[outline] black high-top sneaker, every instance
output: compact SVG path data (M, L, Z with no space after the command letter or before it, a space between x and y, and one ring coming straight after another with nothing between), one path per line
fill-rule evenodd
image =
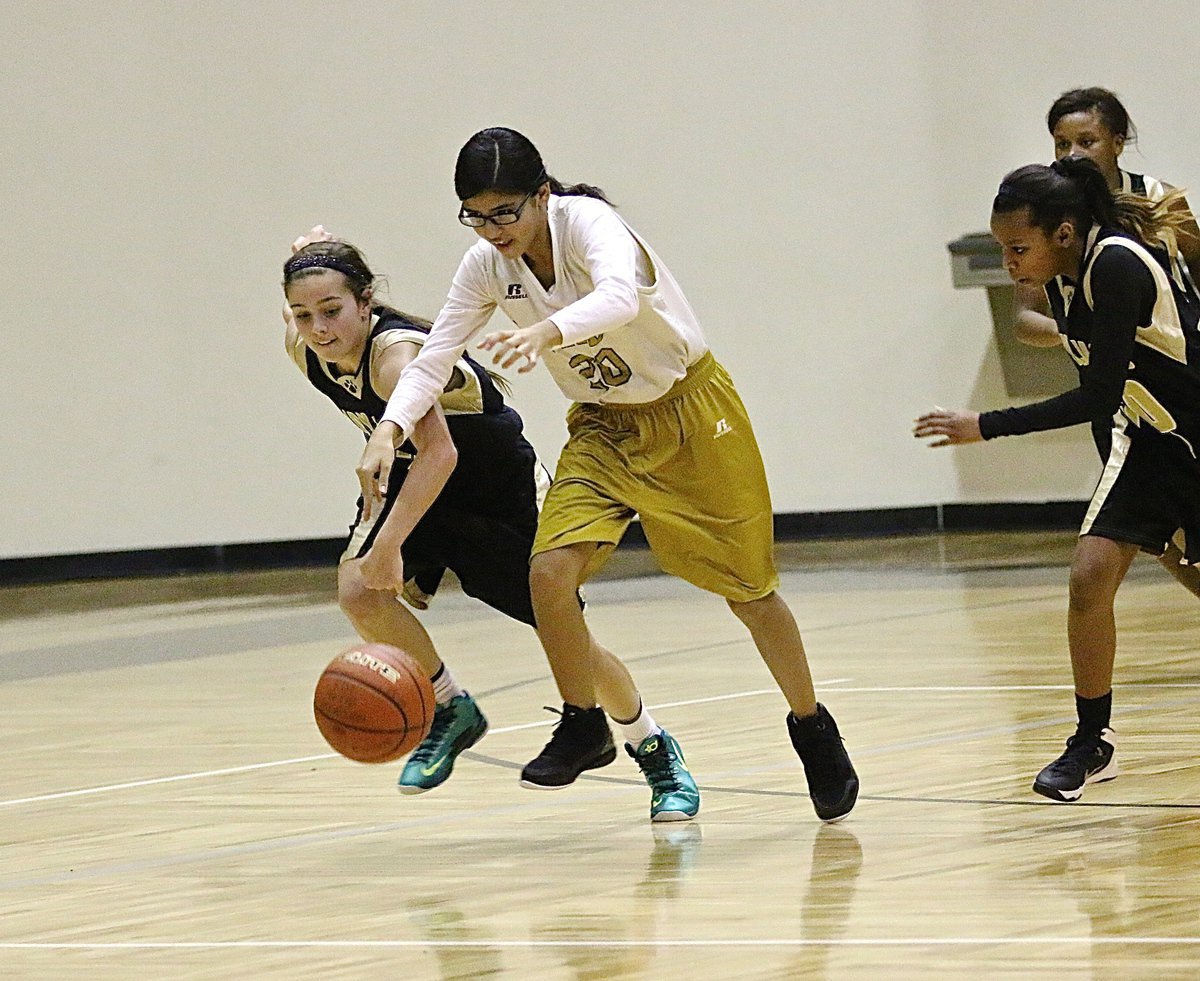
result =
M1073 802L1081 797L1086 784L1111 780L1119 774L1115 754L1116 733L1110 728L1105 728L1098 733L1079 730L1067 740L1066 749L1062 755L1042 769L1034 781L1033 790L1037 793L1058 802Z
M800 719L789 712L787 719L788 730L794 748L803 763L812 802L817 816L823 821L832 823L844 818L854 807L859 789L859 780L843 744L836 722L824 706L818 703L816 715Z
M529 762L522 771L520 782L523 787L534 789L558 789L573 783L582 771L605 766L615 761L616 752L611 732L602 708L583 709L564 703L560 719L556 724L550 739L538 756ZM558 711L548 707L548 711Z

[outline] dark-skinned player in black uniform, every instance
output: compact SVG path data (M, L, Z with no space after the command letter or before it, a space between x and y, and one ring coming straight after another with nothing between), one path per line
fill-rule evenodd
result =
M457 756L484 736L488 723L472 697L458 685L418 619L398 601L400 589L420 607L429 600L414 584L425 581L431 593L445 568L455 571L465 592L514 619L535 625L528 584L528 561L538 518L538 500L550 481L522 433L522 418L505 403L488 371L468 357L461 357L441 398L415 429L411 441L397 449L396 472L401 473L381 507L362 500L339 566L338 593L341 608L363 639L398 646L416 659L431 677L437 705L430 735L412 752L398 780L400 792L413 795L433 789L450 777ZM294 253L284 266L286 349L314 387L328 398L369 437L403 368L417 354L430 323L374 302L375 278L360 252L349 244L331 239L319 226L293 244Z
M1158 201L1113 191L1093 160L1069 156L1049 166L1028 165L1003 179L993 204L991 229L1001 246L1006 270L1019 286L1043 286L1061 275L1064 288L1051 294L1053 315L1079 370L1079 388L1026 406L981 413L937 409L916 419L914 434L944 446L1090 423L1105 465L1082 526L1071 570L1068 634L1079 724L1064 753L1038 773L1033 790L1055 801L1077 801L1086 784L1116 777L1115 737L1110 724L1116 633L1113 605L1116 592L1139 548L1159 556L1173 539L1188 564L1200 562L1200 337L1200 299L1179 258L1178 234L1187 218L1175 206L1180 192L1170 192Z

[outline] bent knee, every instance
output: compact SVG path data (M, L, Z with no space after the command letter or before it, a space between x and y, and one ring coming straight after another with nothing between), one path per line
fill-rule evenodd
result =
M743 622L750 622L773 615L777 595L774 591L766 596L747 601L739 601L727 598L726 602L731 611Z
M1111 605L1115 594L1116 584L1108 570L1092 565L1072 567L1069 582L1069 604L1071 609L1078 612L1089 610L1102 605Z
M368 588L356 574L343 570L339 576L338 585L338 603L343 613L352 618L370 613L380 605L381 598L387 597L385 593Z
M529 580L531 592L536 596L549 596L557 594L573 595L578 588L580 575L584 564L580 556L571 550L563 548L537 554L531 557L529 571Z

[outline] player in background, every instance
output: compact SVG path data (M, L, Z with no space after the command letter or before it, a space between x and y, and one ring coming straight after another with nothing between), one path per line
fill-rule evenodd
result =
M575 403L568 412L568 437L541 515L529 573L540 636L564 703L563 718L546 747L522 772L526 786L560 786L570 782L609 736L601 705L617 724L653 790L651 812L691 796L694 786L677 743L651 717L621 662L596 656L573 593L609 557L636 513L662 569L721 596L746 627L788 702L787 729L804 766L814 808L822 820L835 821L850 813L859 783L832 715L817 703L805 651L792 613L777 591L771 504L763 465L746 411L727 373L709 351L692 309L668 269L597 188L582 183L567 188L547 174L540 155L529 139L508 128L479 131L460 151L454 173L460 220L481 237L463 259L427 342L398 383L381 422L367 445L359 471L365 497L384 493L395 442L404 440L437 397L453 364L498 307L516 327L490 334L481 344L502 366L528 371L543 359L562 392Z
M1046 123L1053 140L1055 159L1060 160L1068 156L1086 157L1096 163L1111 190L1141 195L1153 201L1161 200L1176 188L1153 177L1124 170L1118 163L1125 148L1136 142L1137 132L1129 113L1116 94L1100 86L1068 90L1053 102L1047 114ZM1061 302L1063 282L1057 277L1043 287L1016 285L1014 295L1016 337L1025 344L1041 347L1058 347L1065 342L1052 315L1048 295L1053 293ZM1177 246L1188 270L1200 270L1200 232L1185 197L1174 197L1171 206L1182 218ZM1161 564L1181 585L1200 598L1200 570L1183 562L1183 557L1173 543L1169 543L1159 559Z
M1178 235L1187 219L1178 208L1179 192L1169 192L1157 202L1113 190L1093 160L1067 156L1051 166L1030 165L1009 173L1000 185L992 208L991 229L1001 246L1006 269L1018 286L1039 287L1058 279L1063 289L1048 292L1058 329L1079 369L1080 385L1067 393L1025 406L981 413L937 409L916 419L914 436L934 438L933 446L953 445L1090 423L1106 463L1081 528L1070 575L1068 639L1075 686L1078 725L1063 754L1038 773L1033 790L1056 801L1077 801L1087 783L1116 777L1115 737L1110 725L1116 636L1114 596L1139 548L1160 555L1173 538L1188 563L1200 561L1200 347L1200 300L1177 252Z

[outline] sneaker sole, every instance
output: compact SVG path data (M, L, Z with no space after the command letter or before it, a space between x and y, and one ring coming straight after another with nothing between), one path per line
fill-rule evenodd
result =
M827 816L822 815L817 808L816 800L812 801L818 817L824 824L835 824L849 816L856 804L859 792L859 782L855 774L844 801L839 806L838 812Z
M1084 785L1074 790L1062 790L1035 782L1033 786L1034 792L1057 803L1073 803L1079 800L1088 784L1110 781L1119 775L1115 754L1107 766L1103 769L1085 779Z
M477 732L470 741L455 753L455 758L450 765L450 769L445 778L437 783L427 787L415 785L397 784L398 792L405 796L415 796L427 793L438 788L448 781L453 771L453 763L457 761L458 756L478 743L489 730L489 726L485 719L482 729Z
M678 823L692 820L698 815L698 807L696 811L691 813L675 810L659 812L651 817L652 823Z
M538 783L528 779L522 775L519 782L520 786L526 789L551 791L564 789L574 783L578 776L587 770L600 768L608 765L616 760L616 751L615 746L583 766L570 781L560 784L550 784Z

